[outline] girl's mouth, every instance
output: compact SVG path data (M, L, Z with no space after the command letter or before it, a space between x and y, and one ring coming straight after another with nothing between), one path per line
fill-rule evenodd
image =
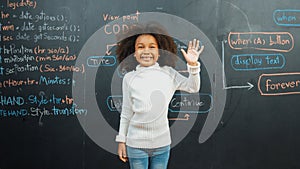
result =
M145 61L149 61L154 58L152 57L154 56L149 56L151 55L147 56L141 56L141 59Z

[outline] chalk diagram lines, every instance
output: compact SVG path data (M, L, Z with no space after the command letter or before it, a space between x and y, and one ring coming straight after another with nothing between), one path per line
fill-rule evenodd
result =
M241 89L248 88L248 90L250 90L255 86L249 82L247 82L247 85L242 85L238 86L240 85L232 86L227 86L226 82L225 73L225 58L224 60L225 54L225 50L224 43L227 42L223 40L222 43L222 72L223 88L224 90L233 89Z

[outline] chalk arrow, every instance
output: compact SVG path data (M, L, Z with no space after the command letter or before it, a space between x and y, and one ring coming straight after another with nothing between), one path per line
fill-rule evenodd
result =
M169 118L169 120L183 120L184 121L189 120L190 115L189 114L185 114L184 117L185 118Z
M229 89L232 89L237 88L235 89L242 88L248 88L249 91L251 89L255 86L249 82L246 83L249 85L241 86L232 86L226 87L224 84L223 89L227 89L225 90Z
M184 119L189 120L190 115L189 114L185 114Z
M112 47L116 46L118 44L107 44L106 48L107 50L106 49L106 54L109 55L111 54L110 49Z
M224 54L225 56L224 52L225 54L224 49L224 41L222 41L222 71L223 85L223 89L227 90L230 89L239 89L248 88L248 90L250 90L255 86L249 82L246 83L249 85L237 86L226 86L225 75L225 67Z

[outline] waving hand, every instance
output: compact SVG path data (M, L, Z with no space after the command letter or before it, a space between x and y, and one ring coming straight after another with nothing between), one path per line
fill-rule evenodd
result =
M200 44L199 40L194 39L194 40L189 42L187 52L182 49L181 50L182 53L184 57L188 64L192 66L196 66L200 55L204 49L204 47L202 44L201 49L199 44Z

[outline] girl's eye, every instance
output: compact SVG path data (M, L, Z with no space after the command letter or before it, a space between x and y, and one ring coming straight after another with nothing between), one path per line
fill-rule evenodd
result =
M139 49L143 48L143 46L138 46Z

